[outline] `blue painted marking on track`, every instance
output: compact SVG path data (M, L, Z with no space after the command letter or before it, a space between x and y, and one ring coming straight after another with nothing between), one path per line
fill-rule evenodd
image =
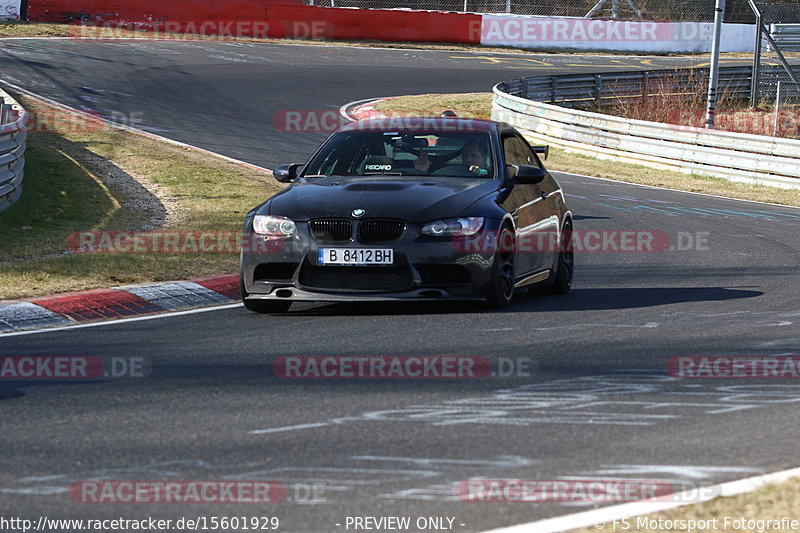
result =
M632 213L652 212L674 216L687 215L737 217L743 218L767 220L777 220L781 218L800 219L800 214L781 213L776 211L760 210L747 211L721 208L682 207L671 205L661 205L658 207L642 204L637 204L625 206L600 202L596 205Z
M612 205L603 203L600 203L596 205L607 207L612 209L619 210L634 213L639 213L643 210L655 211L656 212L672 216L676 216L676 213L648 206L636 205L628 207L624 207L616 205Z
M759 213L763 213L772 215L776 216L792 218L800 218L800 214L779 213L772 211L757 210L753 212Z

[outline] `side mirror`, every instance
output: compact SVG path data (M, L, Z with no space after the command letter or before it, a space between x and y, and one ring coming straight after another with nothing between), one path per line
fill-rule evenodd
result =
M277 167L273 170L273 175L276 180L283 183L287 183L290 182L297 177L299 170L302 168L303 164L296 164L287 164L281 165Z
M548 145L536 145L538 146L533 146L531 147L535 153L539 154L543 154L546 161L547 157L548 159L550 146Z
M544 179L547 174L545 170L537 166L525 165L509 165L510 168L514 170L512 176L511 183L522 184L538 184Z

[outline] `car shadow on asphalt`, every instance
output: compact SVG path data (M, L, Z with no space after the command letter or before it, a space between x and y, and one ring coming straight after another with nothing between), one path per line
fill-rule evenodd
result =
M721 301L754 297L764 295L762 291L739 288L711 287L613 288L574 288L568 295L527 294L523 291L516 294L511 306L505 309L490 309L485 303L468 301L394 302L369 302L322 304L301 308L296 307L281 316L364 316L387 315L452 314L477 313L509 313L555 311L584 311L641 308L673 304L709 301Z
M531 295L529 302L530 310L541 311L576 311L613 310L642 308L682 303L722 301L755 297L765 294L761 291L738 288L714 287L671 287L651 288L596 288L574 289L566 296L554 295Z

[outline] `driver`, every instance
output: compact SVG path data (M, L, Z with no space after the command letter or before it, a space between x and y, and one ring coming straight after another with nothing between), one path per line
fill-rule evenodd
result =
M472 140L465 144L461 155L463 163L473 171L473 167L477 167L476 171L487 167L487 155L486 146L482 143Z

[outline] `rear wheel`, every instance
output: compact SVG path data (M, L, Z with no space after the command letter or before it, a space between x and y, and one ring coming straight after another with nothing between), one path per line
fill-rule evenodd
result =
M242 300L245 308L251 311L259 313L278 313L287 311L291 305L291 301L283 300L259 300L247 299L248 294L245 289L244 282L240 275L240 288Z
M574 252L572 242L572 225L567 221L562 231L562 239L557 266L553 283L544 287L545 292L553 294L566 294L570 292L574 269Z
M513 232L505 226L500 232L498 240L498 247L492 267L492 278L490 288L487 295L487 302L490 307L498 309L505 308L509 306L513 298L515 282L516 282L515 259L515 238Z

